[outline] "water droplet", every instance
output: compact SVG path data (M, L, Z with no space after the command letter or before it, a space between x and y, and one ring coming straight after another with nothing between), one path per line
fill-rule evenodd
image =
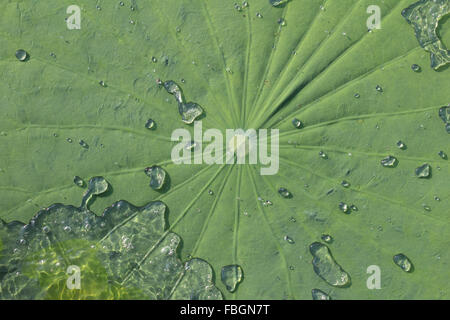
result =
M399 140L396 144L399 149L405 150L406 148L406 146L404 142L400 141Z
M403 271L408 272L412 272L413 270L413 266L411 262L408 257L401 253L400 254L394 255L393 259L394 263L400 267Z
M191 102L186 103L182 92L179 86L172 80L164 82L164 86L167 92L175 96L178 103L178 108L179 112L182 117L182 121L188 124L193 123L197 118L203 114L203 110L197 103Z
M270 4L275 7L281 6L289 1L290 0L269 0Z
M419 72L421 71L421 67L420 66L416 64L412 64L411 67L411 69L415 72Z
M102 80L98 82L100 83L99 84L103 87L107 87L106 83Z
M124 2L122 1L120 1L119 5L122 6L124 6Z
M340 210L345 213L349 213L350 212L350 208L349 207L346 203L342 202L340 202L338 207L339 207Z
M71 138L67 138L66 140L67 142L72 143L73 141Z
M426 204L421 205L423 206L424 210L430 212L432 210L431 207Z
M261 18L263 18L262 14L258 12L256 15L256 17Z
M450 107L448 106L444 106L439 109L439 117L446 123L450 122Z
M83 140L79 140L79 142L80 146L81 146L86 149L89 149L89 145Z
M286 26L286 20L283 18L279 18L278 21L277 21L280 26Z
M109 186L108 182L102 177L94 177L90 179L88 184L88 188L87 192L89 192L93 195L99 195L107 191Z
M350 204L350 209L353 211L358 211L358 207L357 209L356 205L352 204L351 206Z
M395 157L390 155L385 158L381 160L381 165L384 167L394 167L396 166L398 161Z
M434 196L434 200L436 201L440 201L441 200L440 197L436 196Z
M355 98L359 99L360 98L360 94L359 93L355 93L354 96Z
M42 229L43 232L45 233L49 233L50 232L50 228L48 226L44 226Z
M242 11L242 7L236 3L234 4L234 8L238 11Z
M152 119L148 119L145 125L146 128L152 130L153 128L154 130L156 126L156 122Z
M320 151L319 154L320 157L324 159L328 159L328 158L327 154L323 151Z
M78 176L75 176L73 180L73 181L75 184L76 185L80 187L83 187L85 183L83 179Z
M379 85L378 86L377 84L376 89L378 92L383 92L383 88Z
M313 300L329 300L331 299L329 295L322 291L318 289L312 289L312 296Z
M269 200L267 200L263 202L263 205L267 207L268 206L270 206L274 204Z
M442 158L442 159L447 160L448 158L447 154L443 151L439 151L438 155Z
M210 195L214 195L214 192L211 190L209 190L208 193Z
M298 129L302 128L303 126L302 122L298 119L296 118L295 117L292 121L293 126Z
M243 9L244 8L247 8L249 5L250 4L246 1L245 0L242 4Z
M348 188L350 185L350 183L345 180L341 182L341 185L346 188Z
M156 63L158 61L156 57L152 56L154 57L151 58L153 63Z
M63 229L64 231L69 233L70 231L71 233L71 229L72 230L70 226L65 226Z
M237 286L242 280L243 273L242 268L238 265L228 265L221 268L221 279L226 288L229 292L233 292L236 290Z
M431 166L428 164L423 164L423 165L415 169L415 173L418 178L426 178L430 177L431 171Z
M330 235L326 234L323 234L321 237L322 240L327 243L331 243L333 240L333 239Z
M291 198L292 196L292 194L285 188L281 187L280 189L279 187L278 193L284 198Z
M335 260L332 255L328 247L320 242L315 242L310 245L309 249L314 258L313 258L312 262L315 273L329 284L333 286L340 287L345 287L350 285L351 283L350 277Z
M145 174L151 178L150 185L150 187L155 190L160 190L163 188L166 178L166 171L160 167L158 166L153 166L145 169Z
M290 244L294 244L295 243L293 239L290 237L286 235L285 237L284 235L284 240Z
M25 50L21 49L20 49L16 51L15 55L18 60L24 62L28 58L28 54Z

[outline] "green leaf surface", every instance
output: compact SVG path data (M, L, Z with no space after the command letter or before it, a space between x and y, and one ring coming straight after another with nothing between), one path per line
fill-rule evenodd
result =
M181 258L198 257L209 262L216 274L216 284L227 299L311 299L311 289L319 289L336 299L449 299L450 255L449 215L450 211L449 162L438 155L439 150L449 154L449 136L438 110L450 102L448 65L435 70L430 67L430 53L424 50L402 13L414 0L347 0L333 1L293 0L276 8L267 0L252 0L240 12L234 8L235 1L213 0L122 1L76 1L81 8L81 30L66 29L67 8L73 1L8 0L0 12L0 152L0 216L3 220L28 222L37 211L54 203L79 204L80 188L73 183L73 177L104 176L114 188L108 196L97 197L91 207L94 213L123 198L139 207L160 199L169 206L167 232L174 232L182 237ZM280 129L280 167L277 175L260 176L260 165L175 165L171 159L171 133L178 128L194 129L180 119L177 101L158 84L158 79L178 82L188 102L195 102L204 110L203 129L267 128ZM322 234L330 234L334 240L327 245L337 263L351 276L351 285L343 288L332 287L314 272L309 245L321 240ZM217 277L223 265L241 265L244 279L233 293L229 293ZM163 168L171 178L167 191L153 190L144 169L155 164ZM381 6L382 28L367 32L368 6L374 4ZM381 290L367 290L368 266L377 264L381 271ZM414 264L414 272L405 272L393 262L393 255L404 253ZM448 18L442 17L436 31L443 45L450 44ZM431 178L418 179L414 170L426 162L432 167ZM394 168L383 167L379 162L390 154L399 160ZM25 49L29 58L22 63L14 55L18 49ZM359 208L346 215L339 208L340 202ZM285 199L277 191L283 186L293 197ZM144 126L149 118L157 123L152 131ZM291 124L295 117L303 122L301 130ZM411 64L421 65L421 72L413 72ZM400 139L407 147L400 150L396 144ZM348 188L341 185L342 180L348 181ZM285 27L277 22L283 17ZM320 150L328 156L321 159ZM79 145L81 139L88 147ZM258 198L272 202L268 205Z

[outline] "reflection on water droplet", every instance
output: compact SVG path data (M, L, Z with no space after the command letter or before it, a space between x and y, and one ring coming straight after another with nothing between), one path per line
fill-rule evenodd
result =
M383 159L381 161L382 166L387 167L394 167L396 166L398 161L395 157L390 155Z
M313 258L312 262L315 273L329 284L333 286L340 287L345 287L350 285L351 283L350 277L335 260L332 255L328 247L320 242L315 242L310 245L309 249L314 258Z
M280 187L282 188L279 188L278 192L282 197L287 198L291 198L292 196L292 195L286 188Z
M415 169L415 173L418 178L426 178L430 177L431 171L431 166L428 164L423 164L423 165Z
M78 176L75 176L73 180L73 181L75 184L76 185L80 187L83 187L85 183L83 179Z
M396 255L393 258L394 263L400 267L403 271L408 272L412 272L413 266L411 262L408 257L401 253Z
M166 171L160 167L158 166L153 166L145 169L145 174L151 178L150 185L150 187L155 190L161 190L164 185L166 178Z
M214 192L211 190L209 190L208 193L210 195L214 195Z
M151 59L153 63L156 63L157 62L157 58L153 56Z
M318 289L312 289L312 296L313 300L329 300L331 299L329 295L322 291Z
M20 49L16 51L15 55L18 60L22 62L26 61L27 57L28 57L28 53L24 50L22 49Z
M236 290L237 286L242 280L243 275L242 268L238 265L228 265L221 268L221 280L224 285L229 292L233 292Z

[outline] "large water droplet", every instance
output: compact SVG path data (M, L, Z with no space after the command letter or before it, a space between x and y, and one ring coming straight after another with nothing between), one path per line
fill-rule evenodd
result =
M327 246L318 242L315 242L310 245L309 249L314 258L313 258L312 262L315 273L329 284L333 286L340 287L344 287L349 286L351 282L349 274L343 270L341 266L336 262Z
M221 268L221 278L222 282L226 287L226 288L229 292L233 292L236 290L237 286L242 280L243 272L242 273L242 268L238 265L228 265Z
M394 263L400 267L403 271L408 272L412 272L413 270L413 266L411 262L407 256L401 253L396 255L393 258Z
M156 122L152 119L148 119L145 125L146 128L151 130L155 129L156 125Z
M312 296L313 300L329 300L331 299L329 295L319 289L312 289Z
M173 94L178 104L178 108L179 112L182 117L182 121L188 124L193 123L197 118L203 114L203 110L197 103L191 102L186 102L184 96L180 87L174 81L171 80L164 82L164 87L168 93Z
M166 178L166 171L160 167L158 166L153 166L145 169L145 173L151 178L150 183L150 187L155 190L161 190L164 185Z
M423 164L423 165L415 169L415 173L418 178L427 178L430 176L431 172L431 166L428 164Z

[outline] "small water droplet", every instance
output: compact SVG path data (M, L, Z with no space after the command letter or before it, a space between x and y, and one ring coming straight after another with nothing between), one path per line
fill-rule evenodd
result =
M263 18L262 14L258 12L257 14L256 12L256 17L259 18Z
M320 151L319 154L320 157L324 159L328 159L328 158L327 154L323 151Z
M263 205L267 207L268 206L270 206L274 204L269 200L267 200L263 202Z
M100 86L105 87L107 87L106 83L102 80L100 81L99 82Z
M324 242L329 243L331 243L333 240L334 239L330 236L332 235L324 234L322 236L321 234L321 238Z
M348 188L350 185L351 184L347 181L345 180L341 182L341 184L343 187Z
M381 160L381 165L384 167L394 167L396 166L398 161L395 157L390 155L385 158Z
M18 60L22 62L26 61L28 57L28 53L24 50L22 49L20 49L16 51L15 55Z
M228 265L221 268L221 280L224 285L229 292L233 292L236 290L237 286L242 280L243 273L242 268L238 265Z
M434 196L434 200L436 201L440 201L441 200L440 197L436 196Z
M426 178L430 177L431 173L431 166L428 164L423 164L423 165L415 169L415 175L419 178Z
M42 229L43 232L45 233L49 233L50 232L50 228L48 226L44 226Z
M122 1L120 1L119 4L120 6L124 6L124 2Z
M244 8L247 8L249 5L250 4L246 1L245 0L242 4L243 9Z
M210 195L214 195L214 192L211 190L209 190L208 193Z
M424 210L430 212L431 211L431 207L429 205L425 204L421 205L423 206Z
M83 187L85 183L83 179L78 176L75 176L73 180L73 181L75 184L76 185L80 187Z
M293 126L298 129L302 128L303 126L302 122L298 119L296 118L295 117L292 121Z
M81 146L86 149L89 149L89 145L83 140L79 140L79 142L80 146Z
M412 64L411 67L411 69L415 72L419 72L421 71L421 67L420 66L416 64Z
M158 61L156 57L153 56L151 59L153 63L156 63Z
M345 287L350 285L351 283L350 277L335 260L332 255L328 247L323 244L318 242L314 242L309 246L310 251L313 256L313 260L312 262L315 273L321 278L329 284L336 287Z
M401 253L400 254L394 255L393 259L394 263L400 267L403 271L408 272L412 272L413 270L413 266L411 262L407 256Z
M286 26L286 20L283 18L279 18L277 22L278 22L279 25L283 27L284 26Z
M72 143L73 141L71 138L67 138L66 140L67 142Z
M234 7L235 9L240 12L241 10L242 12L242 7L236 3L235 2Z
M447 160L448 158L447 154L443 151L439 151L438 155L442 158L442 159Z
M341 211L345 213L349 213L350 212L350 208L346 203L342 202L340 202L338 206Z
M286 188L280 187L278 191L279 194L284 198L291 198L292 196L292 195Z
M360 94L359 93L355 93L354 96L355 98L359 99L360 98Z
M286 235L285 237L284 235L284 240L290 244L294 244L295 243L293 239L290 237Z
M72 230L70 226L65 226L63 229L64 231L69 233L70 231L71 233L71 229Z
M312 292L311 290L313 300L329 300L331 299L329 295L322 291L318 289L312 289Z
M269 0L270 4L275 7L281 6L289 1L290 0Z
M406 149L406 147L405 143L399 140L396 144L399 149L404 150Z
M150 183L150 187L155 190L161 190L163 187L166 180L166 175L167 175L165 170L158 166L151 166L153 167L149 167L144 170L147 176L149 176L151 179Z
M145 125L145 128L150 129L150 130L155 129L156 125L156 122L152 119L148 119Z
M376 89L378 92L383 92L383 88L379 85L378 86L377 84Z

